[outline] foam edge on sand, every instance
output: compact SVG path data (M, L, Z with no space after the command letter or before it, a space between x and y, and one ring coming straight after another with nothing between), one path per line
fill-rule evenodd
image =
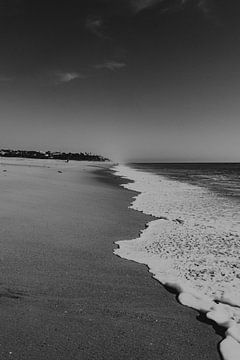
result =
M154 278L167 288L170 288L177 292L179 301L181 304L194 309L205 315L207 319L211 320L225 331L225 337L221 342L219 348L221 354L224 360L240 360L240 324L234 318L234 307L240 307L240 303L238 299L232 298L226 291L221 297L211 298L197 291L189 286L185 281L178 278L172 274L169 276L166 270L170 265L168 261L165 265L164 260L159 263L159 259L157 256L146 254L140 251L136 252L135 245L146 239L146 237L151 236L151 231L164 220L158 219L147 224L147 229L141 231L139 239L117 241L118 248L114 250L114 254L124 259L135 261L135 262L147 265L150 273L152 273ZM128 170L130 170L130 175L132 169L124 166L116 166L112 168L117 176L119 176L125 179L133 180L128 174ZM122 186L128 189L135 190L132 182L128 184L122 184ZM134 203L138 196L138 195L134 197L132 202L129 207L135 209Z

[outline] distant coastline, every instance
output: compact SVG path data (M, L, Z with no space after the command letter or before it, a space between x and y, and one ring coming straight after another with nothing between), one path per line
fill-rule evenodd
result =
M22 150L4 149L0 149L0 156L3 157L16 157L23 158L44 159L48 159L63 160L67 161L71 160L80 161L110 161L109 159L99 155L85 152L75 153L56 152L46 151L47 152L42 151L30 150L32 151L26 150Z

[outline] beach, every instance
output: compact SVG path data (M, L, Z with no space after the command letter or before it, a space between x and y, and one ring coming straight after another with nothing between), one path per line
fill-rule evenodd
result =
M167 291L161 284L152 278L145 265L122 259L113 254L116 241L135 239L153 217L128 208L136 193L118 186L123 182L109 170L110 165L99 163L54 162L49 161L0 159L0 250L1 268L0 329L0 358L5 359L46 359L69 359L74 360L111 359L188 360L196 358L200 360L219 360L220 356L216 350L218 343L222 338L212 326L207 326L195 310L184 307L177 302L175 294Z

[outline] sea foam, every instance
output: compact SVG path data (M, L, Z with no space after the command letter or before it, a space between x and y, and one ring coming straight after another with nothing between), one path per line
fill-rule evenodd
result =
M118 165L113 168L116 175L132 181L121 186L138 192L130 206L134 209L157 217L158 219L150 222L137 239L116 242L119 248L114 250L115 254L123 258L136 261L147 265L154 278L167 287L174 288L178 293L179 302L206 314L206 318L210 319L225 329L225 337L220 345L220 352L225 360L240 360L240 264L239 260L240 248L240 220L239 203L231 198L221 196L211 191L206 188L169 179L167 177L134 169L128 166Z

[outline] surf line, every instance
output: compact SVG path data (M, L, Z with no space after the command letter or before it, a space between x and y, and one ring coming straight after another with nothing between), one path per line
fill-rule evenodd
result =
M240 360L240 324L236 319L235 312L237 308L240 315L240 300L229 297L227 291L219 298L213 298L204 294L191 287L188 282L178 277L176 272L169 275L168 270L171 266L171 260L166 260L160 259L158 255L150 254L145 251L141 251L141 246L159 230L159 226L162 226L167 219L163 217L162 219L154 220L148 223L146 229L141 231L139 239L117 241L118 248L114 250L114 254L122 258L130 260L147 265L149 272L153 274L153 278L157 279L164 287L174 289L178 294L178 300L181 304L192 308L205 315L206 319L209 319L225 330L225 336L220 343L219 350L224 360ZM141 196L148 196L146 187L143 178L149 177L148 185L151 190L151 180L158 181L160 177L157 175L134 169L129 166L123 165L117 165L112 168L115 175L131 182L120 185L125 188L139 193L134 196L129 208L136 210L145 212L140 204ZM157 217L156 213L151 213L151 207L146 213Z

